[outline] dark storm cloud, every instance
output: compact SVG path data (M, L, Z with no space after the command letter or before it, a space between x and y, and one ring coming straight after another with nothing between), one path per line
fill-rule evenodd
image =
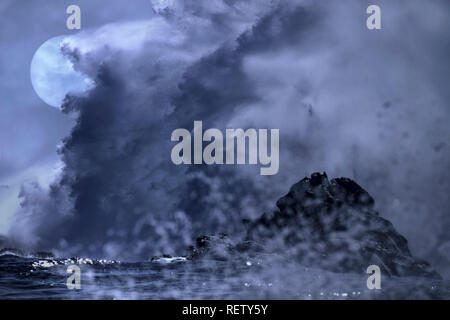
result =
M74 58L79 69L95 78L97 86L86 98L68 97L64 111L78 113L77 122L60 151L65 167L47 196L37 185L23 190L24 207L16 216L17 221L10 234L18 239L36 241L41 245L76 253L129 257L178 252L198 234L217 231L234 232L237 220L254 216L266 209L293 183L313 171L326 170L330 176L346 176L354 179L372 193L382 215L392 220L395 226L411 240L412 249L424 257L438 261L441 244L446 242L444 228L448 223L446 198L449 190L448 149L444 144L450 135L447 84L449 64L445 56L449 46L446 2L382 1L383 30L371 32L365 28L366 2L304 1L261 2L257 1L211 1L205 6L189 1L155 8L160 16L149 21L109 25L69 40L66 53ZM280 128L280 174L262 178L252 167L176 167L170 161L170 132L181 127L192 129L193 120L202 120L206 128ZM244 3L248 11L238 10Z
M67 245L75 252L81 244L83 250L92 254L127 255L160 253L182 248L191 240L190 223L179 204L185 202L186 168L174 168L169 158L171 146L167 139L173 129L180 125L174 112L179 106L171 103L182 97L187 88L192 88L190 72L195 75L196 70L210 72L211 62L196 62L220 47L224 43L240 34L235 27L227 27L210 19L193 15L194 22L191 26L170 24L172 17L106 26L93 33L81 34L70 41L65 49L80 70L94 77L98 87L86 99L73 97L69 98L64 106L66 112L78 112L79 116L71 134L65 141L61 151L65 167L59 181L53 186L48 198L39 206L29 205L27 194L39 196L40 192L36 185L24 190L24 211L32 209L35 213L29 218L34 221L21 223L20 214L11 234L21 237L13 231L17 225L23 230L31 228L29 233L36 236L25 239L43 246ZM227 220L223 212L203 212L205 226L216 224L215 231ZM240 92L237 86L222 94L223 104L231 106L248 94ZM192 105L185 106L191 116L202 116L207 105L201 104L191 109ZM206 25L212 30L213 36L205 36L198 31ZM231 72L221 80L231 81L240 79ZM197 64L184 76L186 80L181 79L191 63ZM227 29L229 34L218 37L214 34ZM219 87L209 89L212 95L222 91ZM53 220L51 224L40 224L48 218ZM100 43L104 34L108 34L105 44ZM133 252L126 243L135 243ZM59 200L73 198L73 203ZM197 176L190 183L201 180ZM199 232L201 226L196 226L195 231ZM218 108L217 114L224 112ZM213 53L216 58L221 54Z

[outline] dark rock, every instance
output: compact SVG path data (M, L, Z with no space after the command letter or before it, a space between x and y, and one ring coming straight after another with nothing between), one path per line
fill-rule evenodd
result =
M38 251L40 252L33 253L32 256L36 258L45 259L51 259L55 258L54 254L50 252L42 251Z
M190 260L196 260L200 259L205 260L228 261L232 260L236 262L239 255L246 260L266 251L260 244L250 240L242 241L235 241L223 233L217 235L202 236L196 239L196 245L190 247L187 257Z
M231 255L236 252L236 244L228 237L224 234L219 234L217 235L203 236L196 238L196 245L189 248L189 252L188 257L191 259L206 258L215 260L224 261L228 260Z
M13 255L25 257L26 255L26 253L22 250L13 248L9 248L7 247L0 250L0 255Z
M9 239L6 236L0 235L0 249L7 248L5 247L9 247L11 246L10 243Z
M309 178L305 178L292 186L289 192L277 201L278 211L271 214L264 214L258 219L247 224L246 241L235 243L224 235L198 237L196 246L191 248L189 256L193 259L207 257L219 260L225 260L235 253L248 252L284 253L288 257L295 259L302 265L337 272L352 273L365 273L368 266L373 264L378 265L384 274L391 276L409 276L426 277L439 279L440 275L430 267L428 263L411 255L405 238L397 232L389 221L381 217L374 209L374 199L355 182L347 178L339 178L329 181L326 174L315 173Z
M13 248L2 248L4 249L0 249L0 255L13 255L23 257L30 257L42 259L50 259L54 258L54 254L50 252L44 252L42 251L33 253L19 249Z

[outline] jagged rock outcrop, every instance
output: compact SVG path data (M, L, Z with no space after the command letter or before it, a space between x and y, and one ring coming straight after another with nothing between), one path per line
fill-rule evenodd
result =
M309 178L305 178L292 186L289 192L277 201L278 211L268 214L264 214L258 219L249 223L247 227L246 241L236 243L224 235L204 236L197 239L196 247L191 247L189 257L194 260L203 257L221 260L225 260L235 253L255 253L259 252L272 253L280 253L297 260L301 265L337 272L348 272L365 273L368 266L374 264L379 266L385 275L426 277L439 279L440 275L431 268L428 263L411 255L405 238L397 232L389 221L381 217L374 209L374 199L355 182L347 178L340 178L329 180L326 174L315 173Z

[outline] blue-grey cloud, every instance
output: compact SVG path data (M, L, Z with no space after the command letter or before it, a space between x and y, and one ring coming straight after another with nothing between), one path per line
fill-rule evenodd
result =
M205 7L191 1L156 8L157 17L149 21L141 21L137 37L122 39L137 24L113 24L72 37L65 48L78 69L95 79L97 86L86 98L68 97L64 106L65 112L78 114L72 133L66 137L60 152L64 167L48 193L34 185L24 188L22 194L24 203L10 234L21 241L77 253L126 257L147 256L160 253L178 253L200 232L236 232L236 220L254 217L266 209L296 180L314 171L325 170L332 176L345 176L355 179L375 197L380 212L410 239L412 250L427 259L441 260L439 248L446 242L448 178L449 151L445 144L450 134L447 84L450 72L446 54L450 45L446 32L450 25L445 15L450 6L444 1L423 2L413 1L379 1L383 9L383 30L371 32L365 28L365 2L348 2L345 6L337 2L285 1L223 1ZM206 126L218 128L235 127L280 128L281 150L280 174L272 177L260 177L252 167L175 167L170 160L170 132L181 127L192 129L193 120L202 120ZM240 10L244 4L249 10Z

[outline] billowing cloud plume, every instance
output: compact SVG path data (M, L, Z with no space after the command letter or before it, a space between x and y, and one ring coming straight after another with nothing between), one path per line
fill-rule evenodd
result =
M65 112L77 114L77 123L59 150L64 166L48 193L36 185L22 189L23 205L9 234L18 241L72 253L126 258L145 257L161 253L179 253L197 235L210 232L238 233L238 220L254 217L271 208L277 198L295 181L314 171L327 171L330 176L345 176L355 179L373 195L382 214L410 239L413 250L424 257L440 259L439 248L446 240L443 229L448 223L446 198L449 190L448 109L449 94L445 87L450 73L446 56L450 43L446 34L449 24L443 11L450 7L446 2L380 1L383 9L383 30L370 32L365 26L367 4L359 1L349 2L344 6L335 1L259 1L215 0L206 4L195 1L154 1L156 16L153 20L109 25L68 38L64 50L79 70L95 79L96 87L85 97L68 96L63 107ZM177 128L192 129L193 120L201 120L207 128L280 128L280 174L270 177L260 177L255 166L174 166L170 160L170 133Z

